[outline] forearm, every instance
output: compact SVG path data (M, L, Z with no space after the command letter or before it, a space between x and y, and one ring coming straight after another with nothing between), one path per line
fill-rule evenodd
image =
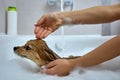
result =
M84 67L88 67L96 65L109 60L116 57L120 55L120 35L118 36L114 38L113 38L102 45L94 50L85 55L84 56L73 60L74 64L74 65L78 65Z
M65 17L65 19L66 17L69 23L70 23L71 20L72 25L73 24L93 24L104 23L114 21L120 19L120 4L116 4L118 5L106 6L98 6L82 10L74 11L66 12L62 12L62 13ZM70 20L68 19L72 19Z

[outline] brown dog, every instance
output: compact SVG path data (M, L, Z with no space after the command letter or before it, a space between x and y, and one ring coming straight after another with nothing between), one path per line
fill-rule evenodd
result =
M36 40L31 40L27 42L24 46L20 46L14 47L14 50L16 54L22 57L28 58L29 59L33 61L40 67L43 65L44 65L54 60L62 58L59 56L49 48L44 40L38 39L34 39ZM72 56L68 58L65 59L73 59L79 57L79 56L74 57Z

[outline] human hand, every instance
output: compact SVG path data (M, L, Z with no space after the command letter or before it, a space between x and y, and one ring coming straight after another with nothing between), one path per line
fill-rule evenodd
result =
M34 34L35 32L36 37L41 39L46 37L60 27L63 23L64 16L62 14L58 13L48 13L44 15L43 15L38 21L35 25Z
M72 60L60 59L53 61L46 65L46 70L45 68L44 72L50 75L56 75L61 76L65 76L69 74L72 69L73 71L74 65L74 64Z

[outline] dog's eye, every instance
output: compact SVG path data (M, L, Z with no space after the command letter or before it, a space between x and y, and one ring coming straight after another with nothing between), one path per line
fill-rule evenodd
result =
M25 49L27 50L31 50L31 47L30 46L26 46Z

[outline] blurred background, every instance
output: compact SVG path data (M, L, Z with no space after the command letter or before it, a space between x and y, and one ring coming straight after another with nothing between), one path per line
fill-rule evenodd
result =
M6 15L8 6L12 5L16 7L17 9L17 34L20 35L34 35L34 25L40 17L46 13L51 12L61 11L61 5L60 0L0 0L0 33L1 35L5 35L7 32L7 19ZM120 21L116 21L106 25L102 24L86 25L75 25L69 26L64 27L64 35L113 35L120 34ZM72 7L73 9L71 10L80 10L91 7L95 6L104 5L108 5L115 4L119 2L120 2L120 0L66 0L68 1L72 1L73 3ZM63 12L64 11L70 11L71 9L71 3L67 5L64 4ZM50 35L61 35L61 29L59 29L52 34ZM51 1L55 2L54 4L50 4L49 2ZM104 27L103 29L103 26L106 26L106 28ZM104 1L108 1L107 3Z

